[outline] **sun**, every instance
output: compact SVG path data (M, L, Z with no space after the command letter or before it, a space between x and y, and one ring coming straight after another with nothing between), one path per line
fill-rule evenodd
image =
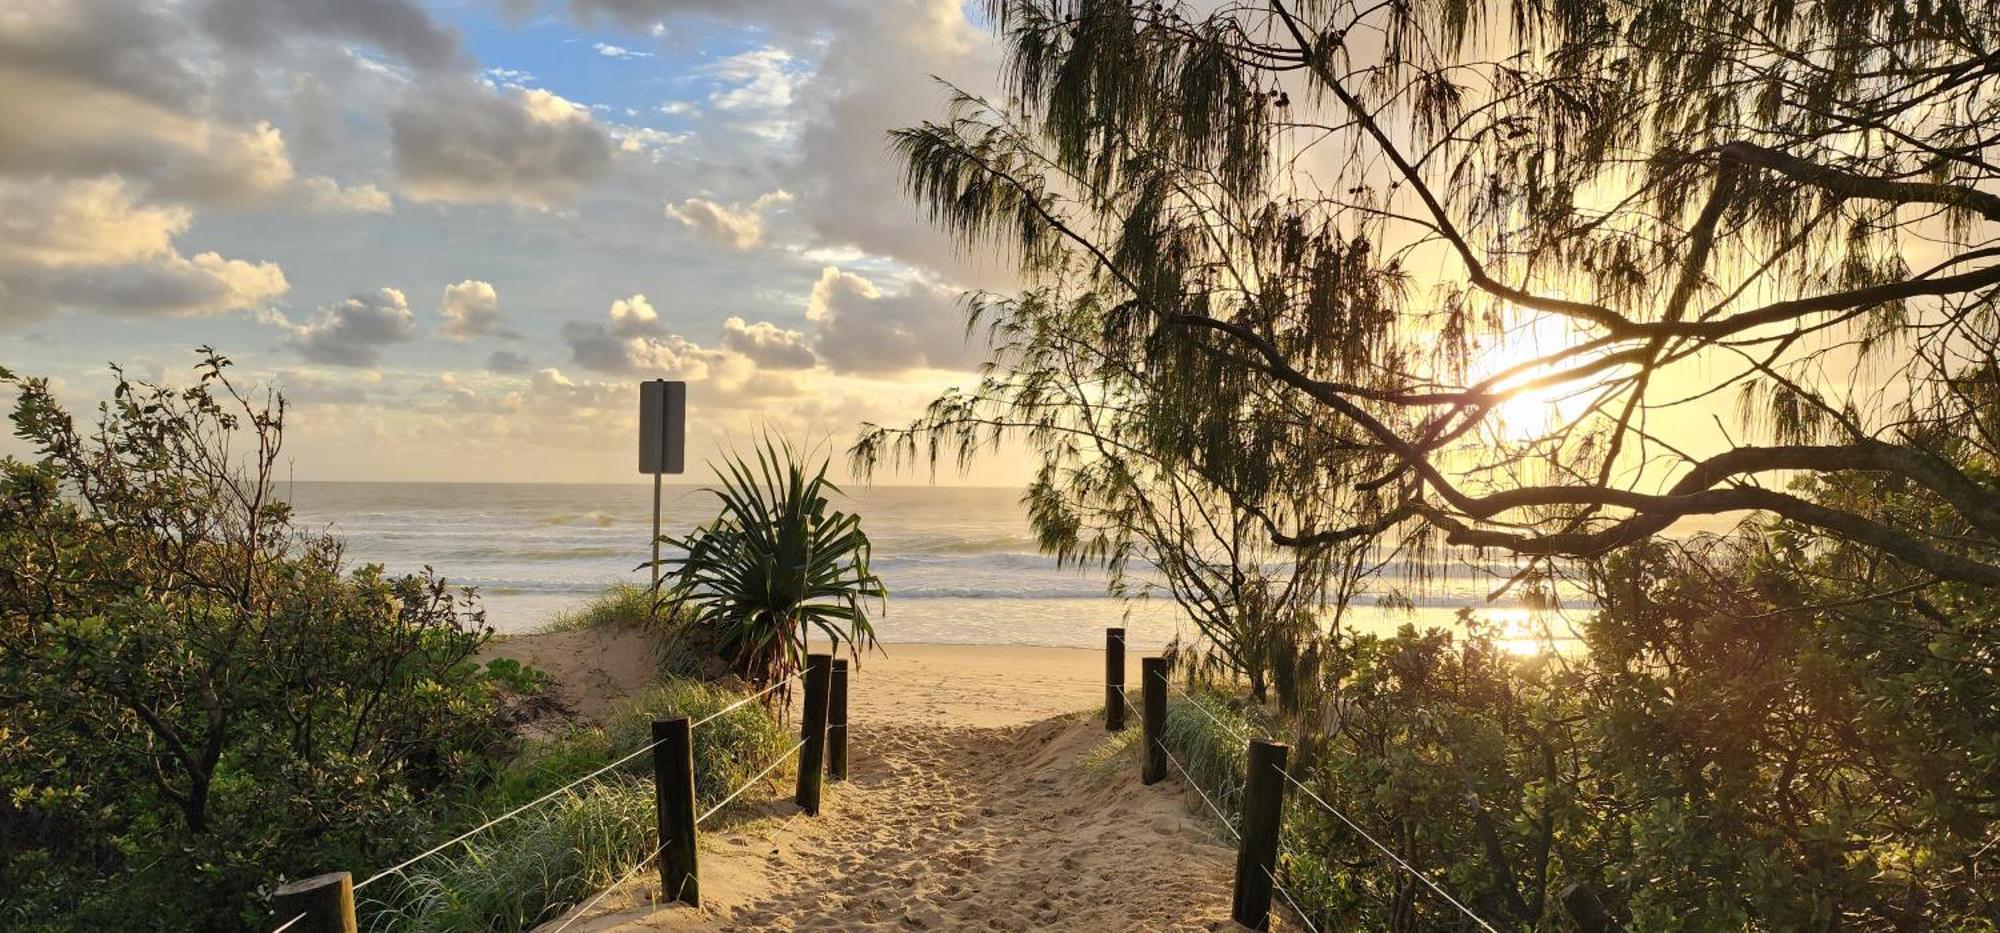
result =
M1493 409L1488 422L1497 440L1528 441L1547 435L1573 401L1574 385L1562 384L1530 386L1525 384L1547 375L1557 367L1526 365L1568 346L1573 336L1568 322L1559 315L1534 312L1509 306L1506 313L1508 325L1475 356L1470 376L1473 384L1504 376L1495 389L1515 391Z

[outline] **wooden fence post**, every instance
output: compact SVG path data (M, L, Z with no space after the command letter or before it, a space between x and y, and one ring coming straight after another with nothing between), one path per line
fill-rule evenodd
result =
M658 837L662 846L659 861L663 899L669 902L676 901L699 907L700 897L696 829L694 771L690 721L686 716L652 723Z
M817 816L820 810L826 745L828 710L830 696L832 657L828 654L809 654L806 671L802 734L803 744L800 753L795 801L808 815Z
M1106 628L1106 691L1105 723L1108 731L1121 731L1125 726L1125 712L1127 701L1124 696L1125 650L1125 629L1121 627Z
M1167 767L1167 753L1163 743L1167 701L1168 671L1166 658L1142 658L1141 667L1142 693L1142 737L1144 745L1141 774L1142 784L1150 785L1164 779Z
M827 733L827 775L830 780L840 781L847 779L848 765L848 693L849 663L847 659L835 659L832 664Z
M1278 853L1288 746L1254 738L1249 744L1245 794L1242 812L1241 839L1235 877L1232 916L1237 923L1255 930L1267 930Z
M347 872L334 872L289 883L278 888L272 895L276 923L288 924L287 933L357 933L352 876Z

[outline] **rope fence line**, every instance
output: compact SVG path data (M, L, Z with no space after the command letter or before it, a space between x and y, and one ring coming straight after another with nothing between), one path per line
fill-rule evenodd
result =
M802 739L790 749L781 754L761 771L714 806L696 818L696 825L704 822L751 787L759 783L787 759L801 750L808 740Z
M1229 819L1212 801L1198 783L1166 746L1163 741L1157 743L1182 776L1187 785L1196 791L1203 801L1222 824L1240 844L1242 836Z
M612 762L490 820L392 867L381 871L354 885L356 892L389 875L396 874L422 860L446 850L469 838L551 800L576 787L623 765L656 748L661 743L657 739ZM707 723L754 701L803 676L803 672L796 672L790 676L776 682L755 694L743 698L691 724L691 728Z
M617 760L555 789L498 817L493 818L449 840L392 867L381 871L354 885L357 892L376 881L401 871L417 862L443 851L487 829L513 818L650 751L660 743L655 740Z
M1268 868L1263 868L1265 875L1269 878L1274 890L1278 891L1292 908L1295 914L1311 933L1319 933L1317 927L1311 920L1309 915L1304 911L1286 888L1277 880L1275 876Z
M804 672L801 670L768 686L759 692L743 698L697 721L691 723L690 728L696 728L766 696L774 691L803 676Z
M611 893L622 887L652 863L667 846L663 841L652 853L635 863L632 868L596 895L572 911L570 917L557 927L554 933L561 933L585 915Z
M1233 823L1204 791L1199 783L1165 744L1162 739L1155 742L1181 775L1187 786L1195 790L1209 810L1239 844L1244 840ZM1317 927L1291 894L1269 869L1259 865L1275 890L1279 892L1303 924L1313 933L1318 933ZM1128 691L1120 686L1117 691L1127 708L1131 708ZM1220 727L1234 735L1240 735L1222 724L1204 709L1203 713ZM1189 698L1189 704L1201 708L1199 703Z
M1437 894L1489 933L1498 933L1497 929L1475 913L1404 859L1378 840L1353 820L1327 802L1315 792L1282 769L1273 768L1278 774L1371 844L1400 867L1426 885Z
M1359 835L1398 867L1412 876L1488 933L1498 933L1496 928L1348 816L1281 767L1271 768L1284 781L1293 785L1321 808ZM1166 745L1163 736L1154 740L1160 751L1179 773L1186 784L1195 790L1208 809L1239 842L1243 841L1242 834L1204 790L1188 769ZM1198 699L1182 688L1177 691L1186 706L1192 706L1212 724L1238 742L1248 745L1251 741L1244 733L1223 722ZM1317 930L1293 897L1269 869L1264 868L1274 889L1280 893L1309 929ZM1139 713L1130 700L1128 686L1107 681L1102 685L1119 696L1128 710ZM1290 856L1289 847L1280 850Z
M270 933L282 933L306 918L309 914L302 912L273 929Z

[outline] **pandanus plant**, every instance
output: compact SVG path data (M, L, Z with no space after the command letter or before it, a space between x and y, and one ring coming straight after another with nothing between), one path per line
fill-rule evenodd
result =
M766 439L758 446L755 465L734 454L717 469L722 485L711 490L722 506L716 518L682 538L662 535L662 544L683 554L662 557L662 602L689 624L710 627L717 649L738 675L761 687L790 676L804 664L808 639L815 629L828 637L837 653L843 645L852 653L876 644L867 604L870 599L886 606L887 590L869 567L872 548L857 516L830 507L828 495L842 492L826 475L828 464L824 457L810 476L791 446Z

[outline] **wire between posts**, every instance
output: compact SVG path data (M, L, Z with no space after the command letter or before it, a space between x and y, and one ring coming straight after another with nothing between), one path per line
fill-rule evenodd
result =
M440 852L491 827L514 817L555 797L630 761L651 750L661 743L664 739L650 742L623 757L551 791L536 799L507 812L403 862L375 874L353 886L357 892L368 885L389 875L397 873L423 859Z
M741 699L691 724L690 729L700 726L729 713L765 696L794 680L799 678L803 672L795 672L794 674L775 682L761 691Z
M1194 707L1219 728L1242 744L1247 746L1249 741L1248 737L1225 724L1204 707L1206 706L1197 699L1190 696L1183 690L1182 695L1187 704Z
M1437 894L1489 933L1499 933L1493 926L1471 910L1360 826L1313 791L1281 768L1273 767L1275 771L1355 832L1361 836L1399 866L1430 888Z
M1259 866L1269 878L1274 889L1278 891L1292 908L1295 914L1311 933L1318 933L1317 927L1303 909L1269 869L1260 864Z
M1228 818L1212 801L1189 772L1170 751L1162 740L1155 743L1180 772L1185 782L1190 788L1194 789L1211 811L1236 840L1241 843L1241 836Z
M307 912L302 912L273 929L270 933L283 933L290 928L302 920L307 916Z
M443 851L481 832L546 802L582 784L629 762L660 745L664 739L653 741L610 763L509 811L403 862L377 873L354 885L357 892L378 880L401 871L417 862ZM796 673L691 725L700 725L758 699L799 676Z
M696 825L700 824L750 788L758 783L788 758L799 751L806 743L806 739L802 739L789 750L779 756L756 775L696 819Z
M571 912L570 918L557 927L554 933L561 933L587 913L611 893L627 883L663 852L665 845L664 841L652 854L641 859L627 872L598 894Z

